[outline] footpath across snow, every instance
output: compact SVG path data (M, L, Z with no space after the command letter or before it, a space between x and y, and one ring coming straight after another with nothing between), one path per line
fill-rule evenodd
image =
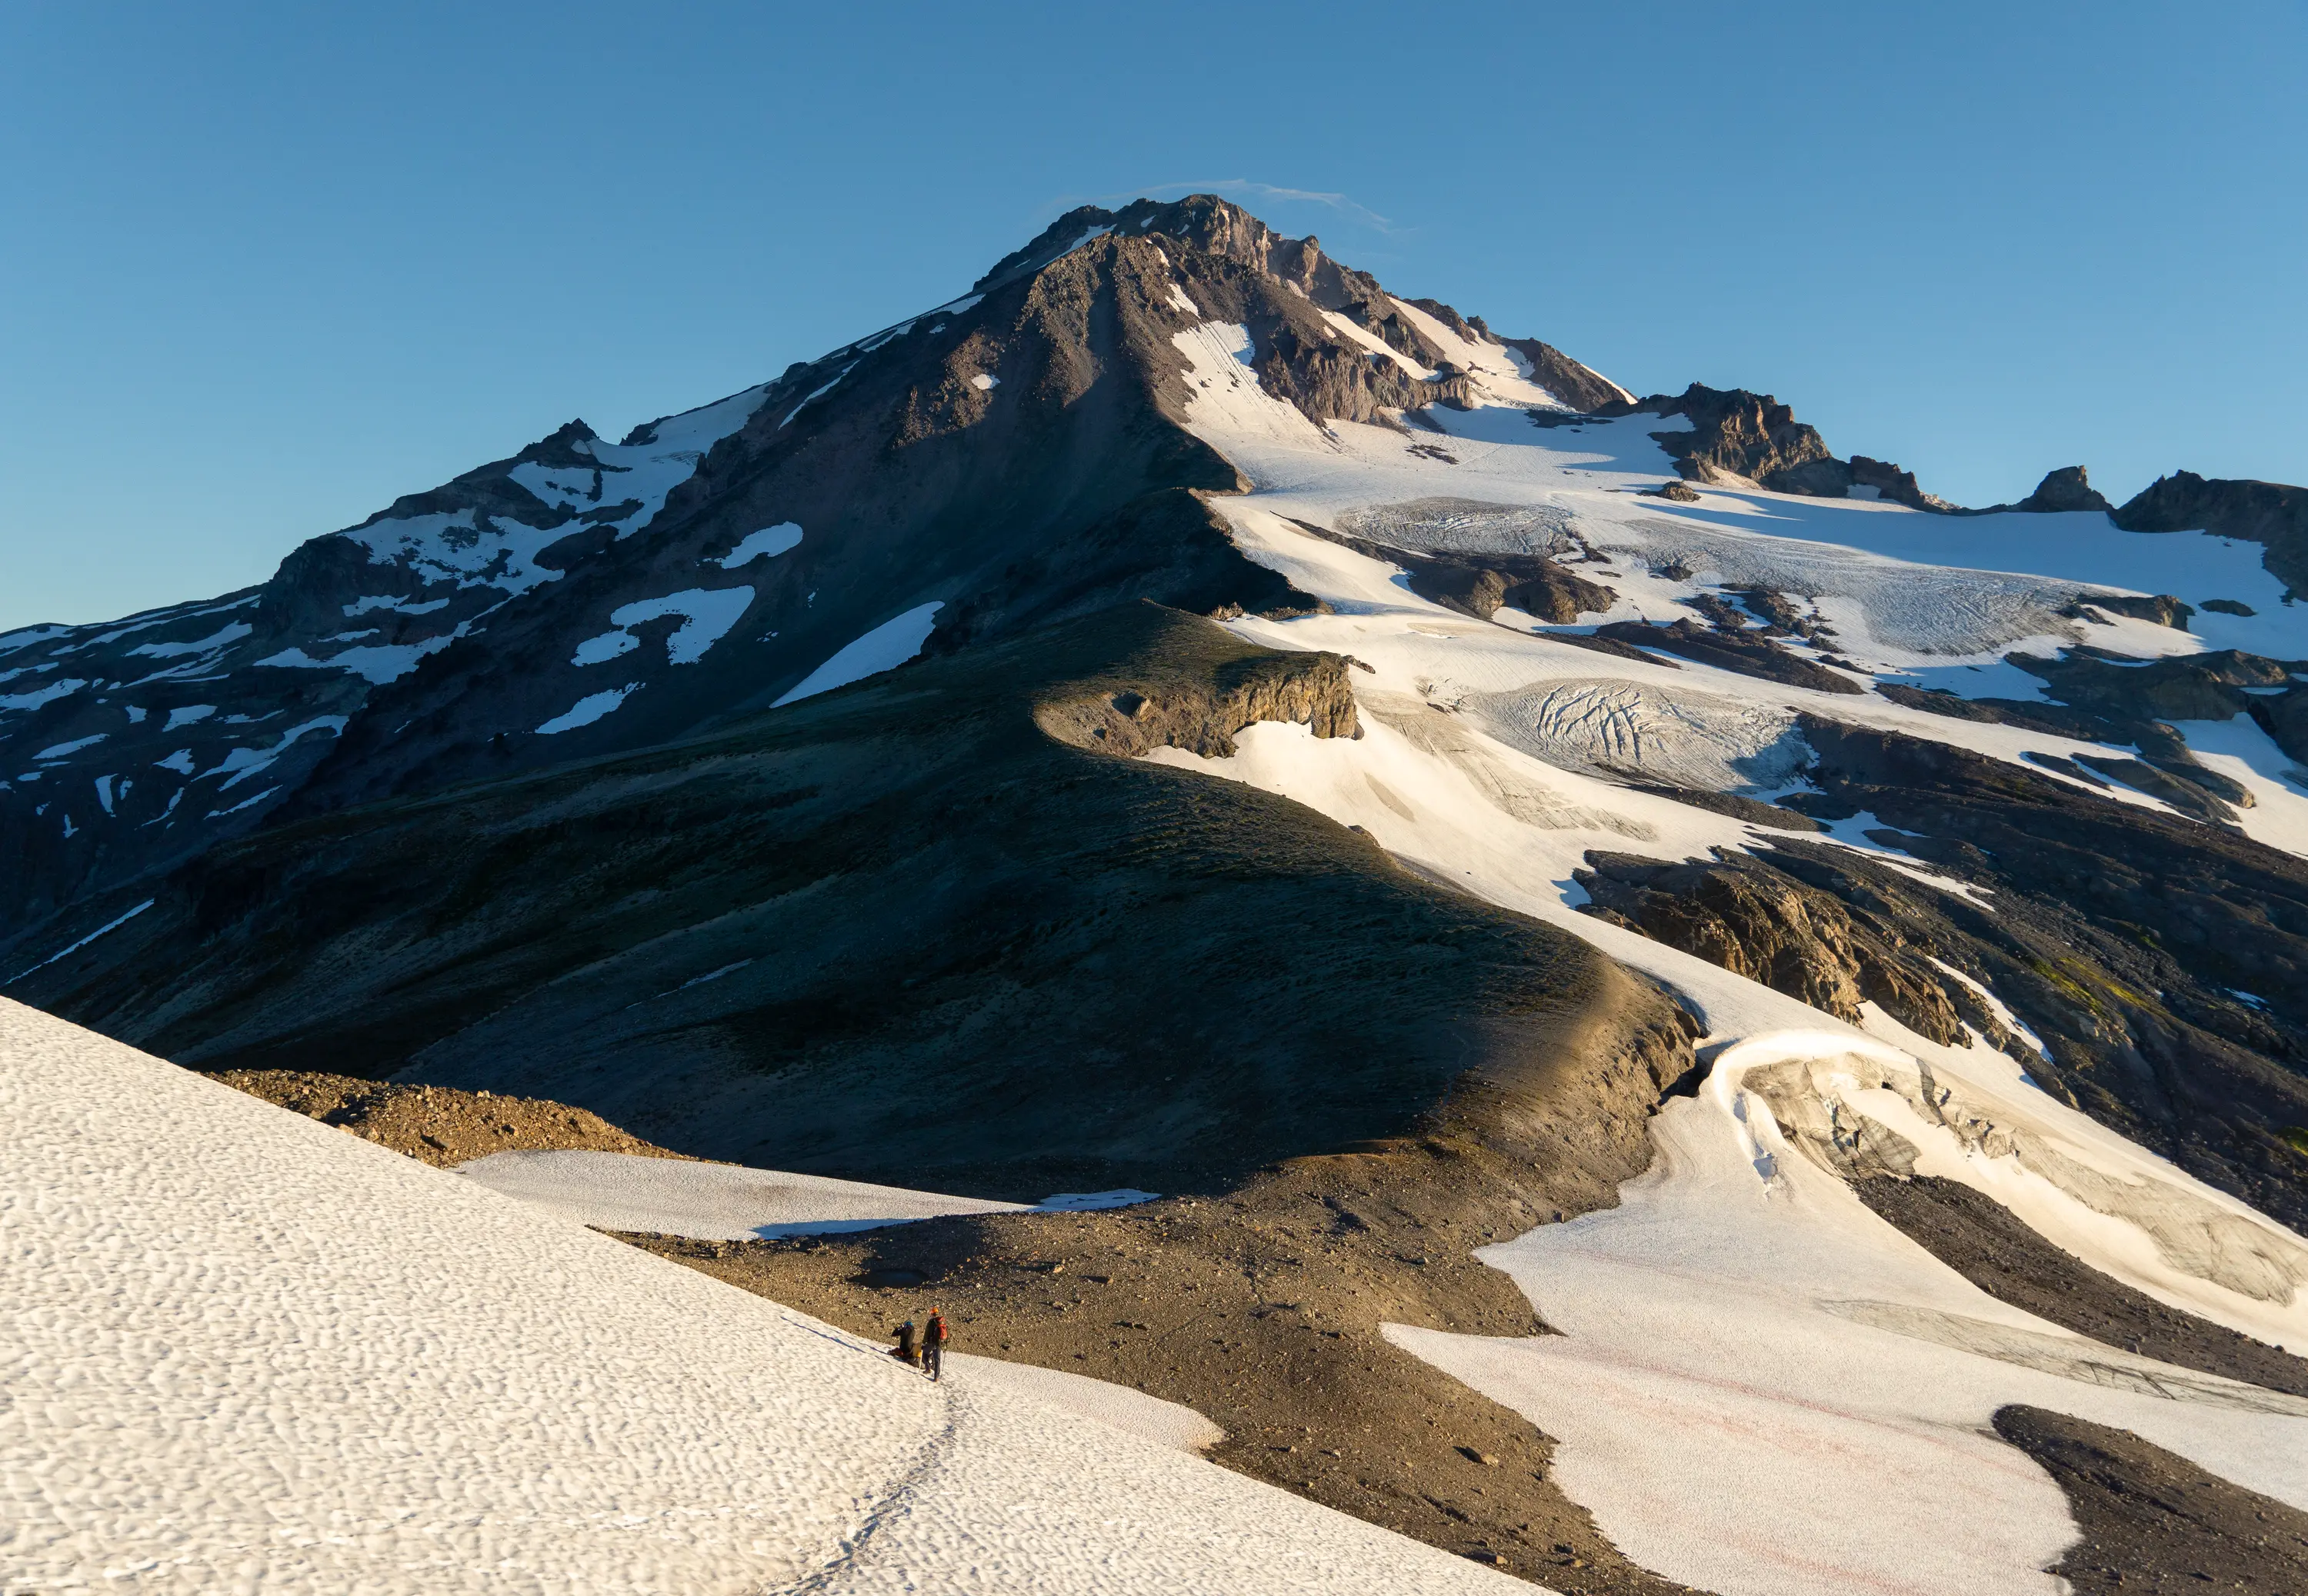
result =
M14 1003L0 1003L0 1592L18 1596L72 1590L417 1592L1505 1592L1527 1588L1492 1572L1023 1394L966 1365L937 1386L833 1328Z

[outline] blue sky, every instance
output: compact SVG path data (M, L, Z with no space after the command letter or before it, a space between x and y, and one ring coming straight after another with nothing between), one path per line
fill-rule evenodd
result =
M1893 459L1962 502L2018 497L2048 468L2080 461L2116 497L2173 468L2307 483L2308 11L2300 4L1554 5L826 6L37 4L11 0L0 24L0 623L92 620L260 581L289 548L582 416L605 433L722 395L945 297L1072 203L1215 188L1388 282L1563 347L1640 393L1704 382L1776 392L1841 451Z

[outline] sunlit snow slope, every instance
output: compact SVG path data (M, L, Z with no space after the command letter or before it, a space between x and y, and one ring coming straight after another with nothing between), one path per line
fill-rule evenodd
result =
M1176 340L1194 390L1189 425L1244 471L1253 491L1216 500L1244 549L1326 603L1327 613L1230 623L1258 642L1351 655L1365 735L1319 742L1297 725L1254 725L1224 760L1160 749L1151 758L1279 792L1362 829L1424 873L1575 932L1673 987L1704 1023L1705 1086L1654 1120L1659 1163L1607 1210L1487 1251L1563 1335L1511 1343L1404 1328L1399 1341L1560 1437L1559 1480L1632 1557L1668 1575L1723 1592L2053 1592L2043 1570L2076 1536L2059 1489L1987 1428L2000 1404L2026 1401L2131 1429L2252 1489L2308 1506L2308 1401L2106 1349L1988 1297L1870 1212L1846 1180L1870 1169L1947 1177L1990 1194L2061 1248L2164 1302L2296 1351L2308 1348L2308 1243L2047 1094L1968 1025L1961 1046L1925 1039L1868 1001L1855 1025L1580 908L1589 851L1667 862L1740 856L1789 835L1753 803L1804 788L1806 715L1966 751L2107 800L2177 815L2150 792L2095 780L2078 759L2133 759L2133 749L1928 712L1883 695L1884 686L1947 687L1968 698L2038 699L2040 679L2008 662L2096 648L2140 659L2236 648L2281 658L2308 657L2308 630L2250 545L2199 534L2129 536L2097 514L1948 517L1886 503L1708 485L1685 503L1656 496L1677 475L1653 434L1688 427L1681 416L1569 420L1494 382L1490 404L1431 409L1400 427L1313 420L1263 393L1241 330L1205 326ZM1708 623L1762 589L1829 629L1777 645L1820 671L1795 683L1588 638L1612 621ZM1489 622L1416 596L1408 575L1432 555L1552 556L1610 591L1609 608L1552 624L1503 606ZM2308 793L2263 733L2244 716L2175 728L2255 799L2233 813L2250 838L2308 854ZM1994 914L1996 892L1936 870L1864 812L1808 839ZM2078 605L2131 590L2234 602L2177 628ZM1418 327L1466 370L1500 354L1425 316ZM1639 789L1643 783L1727 796L1718 811ZM2032 1040L1990 991L1978 994L2015 1035Z
M831 1327L13 1003L0 1002L0 1590L20 1596L66 1589L270 1592L1476 1592L1525 1586L1135 1437L1063 1412L967 1368L936 1387Z

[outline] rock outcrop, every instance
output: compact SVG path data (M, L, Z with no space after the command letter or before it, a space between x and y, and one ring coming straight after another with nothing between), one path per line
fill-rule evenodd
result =
M1778 849L1772 862L1848 901L1865 876L1906 896L1897 921L1905 935L1988 984L2036 1029L2050 1053L2028 1065L2037 1082L2200 1176L2296 1227L2308 1218L2308 1185L2286 1129L2308 1119L2308 864L2237 833L2104 798L1960 749L1804 716L1800 727L1816 755L1813 796L1785 801L1819 813L1876 815L1898 847L1960 882L1987 888L1992 908L1956 893L1893 886L1854 859L1804 858L1800 842Z
M2058 468L2048 473L2028 496L2010 508L2018 511L2034 512L2109 511L2114 508L2103 495L2090 486L2086 468L2081 465Z
M1495 340L1521 356L1529 365L1530 379L1575 411L1592 413L1610 405L1627 402L1631 397L1615 382L1550 345L1536 339L1507 339ZM1469 319L1473 329L1484 336L1493 337L1478 317Z
M1941 974L1908 944L1896 922L1849 906L1828 893L1761 862L1719 853L1714 863L1661 864L1626 855L1591 852L1576 879L1590 897L1585 912L1643 933L1856 1025L1862 1001L1873 1000L1919 1034L1959 1045L1968 1017L2000 1045L2009 1033L1968 990ZM1968 1000L1961 1010L1950 988Z
M1963 515L1985 515L2012 512L2049 513L2080 511L2111 511L2114 507L2089 485L2087 469L2081 466L2057 468L2048 473L2028 497L2017 502L2004 502L1976 509L1958 509L1953 512Z
M1791 408L1771 397L1742 390L1717 390L1694 382L1679 396L1655 395L1640 400L1611 399L1596 406L1597 413L1610 416L1640 414L1686 416L1692 424L1688 431L1653 433L1686 480L1735 486L1748 485L1815 497L1874 496L1937 513L1951 512L1956 507L1920 488L1912 472L1865 456L1835 458L1815 428L1796 420Z
M1448 551L1408 548L1298 519L1293 523L1305 531L1374 559L1399 565L1412 593L1477 620L1491 621L1502 606L1511 606L1548 624L1572 624L1583 615L1606 614L1616 602L1615 591L1570 571L1567 565L1545 555L1497 553L1462 554ZM1370 521L1359 518L1348 524L1367 525Z
M1658 649L1704 664L1767 680L1840 694L1862 694L1866 689L1852 677L1793 654L1759 631L1732 631L1704 627L1689 619L1665 627L1644 622L1612 622L1597 628L1596 637L1627 645Z
M1787 491L1828 493L1824 485L1812 488L1802 469L1834 459L1817 430L1796 419L1792 409L1771 397L1742 390L1717 390L1694 382L1681 396L1654 396L1630 405L1606 408L1604 413L1644 413L1687 417L1692 425L1686 432L1664 432L1654 435L1686 478L1702 482L1733 479L1770 485L1770 478L1782 478L1793 485Z
M1035 719L1048 734L1079 748L1130 758L1168 746L1215 759L1236 753L1235 735L1257 722L1305 725L1316 738L1361 736L1345 656L1320 653L1247 656L1218 665L1204 674L1152 670L1077 683L1036 705Z
M2110 514L2115 526L2128 531L2154 533L2200 530L2264 545L2266 568L2286 583L2294 595L2308 594L2308 488L2260 481L2206 478L2192 472L2180 471L2160 478Z

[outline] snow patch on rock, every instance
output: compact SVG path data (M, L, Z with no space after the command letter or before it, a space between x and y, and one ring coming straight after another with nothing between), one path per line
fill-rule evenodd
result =
M693 589L621 605L609 615L614 630L580 642L571 662L579 666L606 662L639 647L632 629L668 615L683 616L683 623L667 639L667 658L674 665L694 664L739 621L754 600L755 589L748 585L719 589Z
M642 683L630 682L621 687L595 692L581 698L569 709L535 727L536 734L548 735L556 734L594 724L616 709L629 695L639 689Z
M787 521L756 530L748 534L728 553L711 562L724 570L733 570L761 558L779 555L798 545L803 540L803 528L797 523Z
M772 707L781 707L896 667L918 655L934 628L934 614L943 606L943 601L933 601L902 613L845 646L796 686L774 700Z

